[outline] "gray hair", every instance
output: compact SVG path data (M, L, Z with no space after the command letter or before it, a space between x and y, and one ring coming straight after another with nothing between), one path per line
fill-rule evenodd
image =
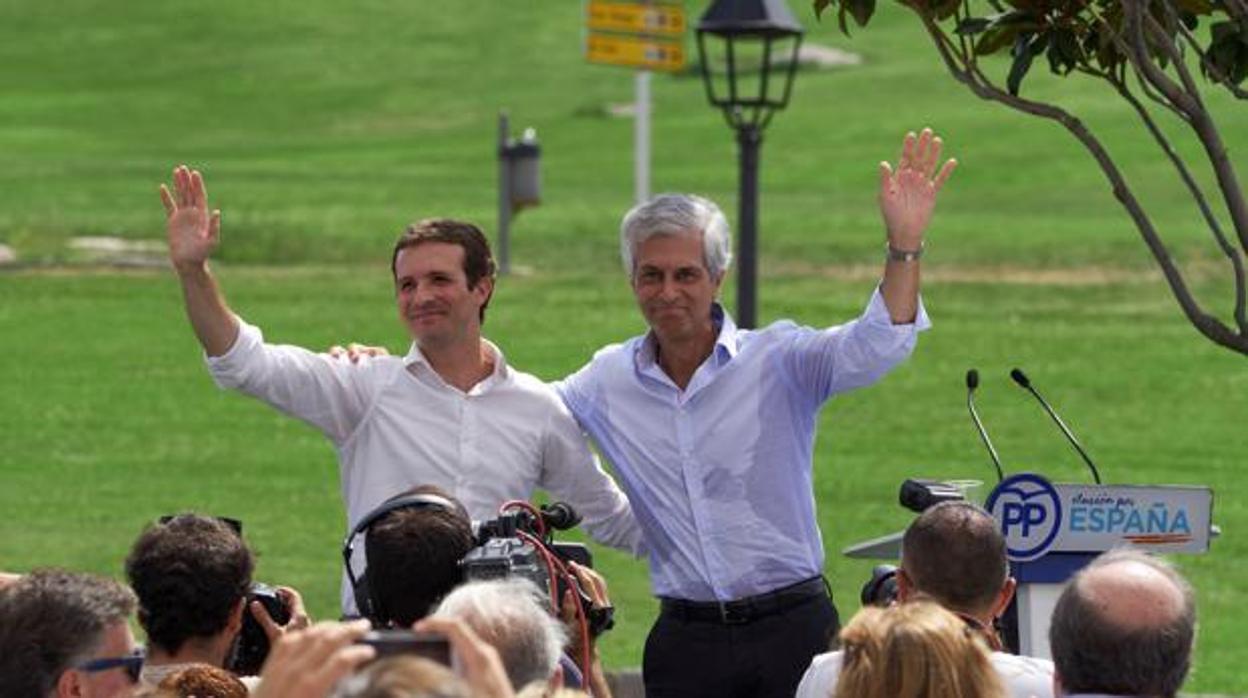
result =
M1100 556L1075 576L1063 591L1054 610L1049 632L1050 644L1057 674L1064 690L1069 693L1103 693L1121 695L1175 696L1182 685L1190 668L1196 621L1194 595L1188 582L1168 563L1140 552L1125 549L1112 551ZM1153 570L1170 583L1182 599L1179 611L1163 622L1127 627L1112 617L1114 608L1105 606L1092 587L1096 580L1090 576L1106 567L1136 563ZM1114 599L1125 598L1119 593ZM1157 594L1165 593L1160 587Z
M513 687L517 690L535 681L547 681L555 671L567 636L562 624L552 615L536 585L522 577L470 582L455 589L440 604L433 616L456 618L464 621L485 641L498 651Z
M622 261L626 272L631 277L635 271L636 250L647 239L659 235L690 237L702 236L704 263L711 276L717 278L727 271L732 262L731 239L727 220L719 207L708 199L694 195L666 193L658 195L632 208L622 219L620 231Z
M109 627L126 622L136 605L135 596L129 589L110 579L91 575L51 569L35 571L0 591L0 676L5 695L46 696L52 692L61 674L78 663L87 659L99 648Z

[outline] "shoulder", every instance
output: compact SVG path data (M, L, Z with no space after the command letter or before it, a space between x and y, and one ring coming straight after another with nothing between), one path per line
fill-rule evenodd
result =
M1053 695L1052 684L1054 669L1053 663L1048 660L999 652L992 652L991 659L994 668L1005 684L1009 694L1013 696L1034 696L1045 698Z
M796 698L825 698L833 693L838 681L842 660L842 653L838 650L817 655L813 658L810 666L803 677L796 693Z
M584 381L592 377L601 378L616 374L623 369L631 371L635 356L645 338L644 335L631 338L622 342L609 344L595 351L590 360L570 376L569 380Z

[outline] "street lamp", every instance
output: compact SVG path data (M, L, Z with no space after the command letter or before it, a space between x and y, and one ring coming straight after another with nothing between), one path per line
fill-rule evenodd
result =
M738 279L737 321L742 328L754 328L756 323L757 217L759 150L763 132L775 111L785 108L790 98L803 31L783 0L714 0L699 21L696 32L702 75L710 104L721 109L729 126L736 130L739 152Z

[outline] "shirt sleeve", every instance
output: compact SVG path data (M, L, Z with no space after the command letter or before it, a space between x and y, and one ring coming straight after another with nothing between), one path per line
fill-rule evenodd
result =
M365 377L371 361L364 358L359 365L337 360L296 346L265 344L261 330L239 318L240 330L234 343L226 353L218 357L205 357L208 369L216 384L223 389L234 389L259 399L286 414L310 424L339 444L346 440L362 420L370 402Z
M802 328L795 333L790 349L786 356L786 368L796 385L811 386L819 403L833 395L873 383L911 355L917 342L918 333L930 328L931 324L920 297L915 320L907 324L893 324L878 286L862 315L851 322L821 330Z
M644 555L641 530L634 516L629 500L603 468L598 458L590 449L586 438L565 405L556 398L556 405L543 436L543 461L541 486L558 499L568 502L582 515L585 531L599 543L627 551L636 556Z

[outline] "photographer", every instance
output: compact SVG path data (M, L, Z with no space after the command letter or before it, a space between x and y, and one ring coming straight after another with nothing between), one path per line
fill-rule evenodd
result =
M226 668L244 625L244 613L250 613L271 641L287 630L306 626L309 621L299 594L291 588L281 588L276 592L290 611L290 622L280 627L258 603L245 608L253 583L254 556L239 533L223 520L194 514L182 514L149 526L137 539L126 561L126 576L139 601L139 621L148 638L148 659L142 675L145 682L154 684L191 664L201 663Z

